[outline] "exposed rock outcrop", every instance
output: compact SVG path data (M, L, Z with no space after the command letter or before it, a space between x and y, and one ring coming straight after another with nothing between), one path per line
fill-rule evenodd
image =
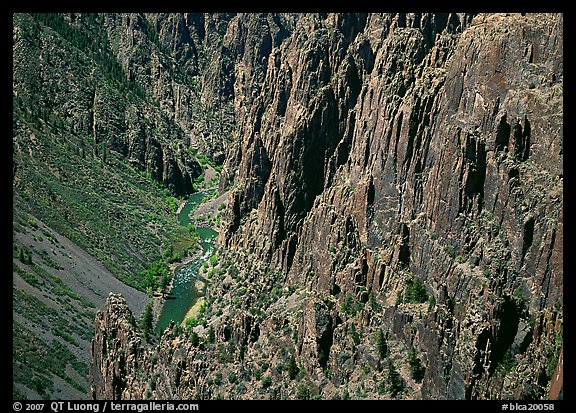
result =
M329 16L319 24L313 18L276 52L276 66L291 74L288 82L280 80L287 75L267 76L270 85L292 84L285 111L273 94L263 95L266 125L284 125L245 131L242 136L260 136L243 142L243 158L237 176L241 184L233 195L231 224L221 238L229 248L243 247L279 265L289 282L322 292L340 291L340 302L347 292L358 297L364 289L390 303L402 283L401 267L423 280L438 303L441 288L446 288L446 298L457 303L450 316L455 327L439 327L433 335L453 334L447 342L430 338L420 344L420 351L442 353L443 364L453 366L445 384L430 376L425 378L421 389L424 397L498 397L506 394L478 393L489 381L494 383L494 366L501 362L517 331L524 304L532 315L552 312L562 301L562 268L545 259L562 251L555 238L561 232L562 190L562 17L555 15L496 15L466 16L370 16L358 25L345 25L348 37L342 31L343 16ZM471 361L482 351L489 351L492 367L484 373ZM253 154L265 152L270 160L268 169L253 168ZM461 320L477 319L463 338ZM536 376L546 363L533 365ZM410 345L417 337L408 335L404 340ZM399 306L389 317L406 311ZM487 338L474 344L484 330ZM528 350L522 359L536 356ZM463 380L452 383L457 375L464 375ZM491 348L484 348L486 340L492 341ZM248 214L255 207L259 215ZM435 323L426 321L426 330Z
M231 263L210 284L206 327L194 330L206 341L209 327L224 326L224 319L235 320L217 333L214 342L191 350L187 334L172 341L172 370L156 382L154 397L170 396L286 398L333 397L380 398L396 397L453 399L546 397L562 342L563 161L563 16L555 14L427 14L307 15L293 17L235 16L226 21L225 49L233 58L233 101L236 125L220 187L234 181L220 234L223 256L239 269L230 272ZM95 397L118 396L109 385L114 370L94 370ZM408 351L412 348L425 369L422 379L413 377ZM292 381L285 371L290 355L297 355L300 376ZM120 397L135 397L148 380L140 377ZM406 390L398 393L391 383L394 369L398 369ZM373 339L380 330L387 340L387 353ZM225 348L230 352L211 364L205 361ZM260 385L255 370L272 378ZM177 334L172 330L161 337L161 352L169 334ZM209 371L210 380L197 375Z

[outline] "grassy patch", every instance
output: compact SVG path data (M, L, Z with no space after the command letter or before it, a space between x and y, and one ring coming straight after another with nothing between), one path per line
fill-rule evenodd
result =
M41 281L33 274L21 268L15 263L13 263L13 272L15 272L19 274L26 282L32 286L37 288L41 288Z
M88 366L82 362L64 345L55 339L48 345L32 332L17 321L13 321L13 328L13 365L14 381L21 383L38 392L42 397L47 398L54 389L52 375L56 375L81 392L86 394L86 388L69 376L66 372L67 365L71 367L82 377L88 377Z
M15 288L13 292L14 297L13 304L13 308L15 312L20 314L31 322L48 330L53 331L55 335L66 334L72 338L77 333L82 339L91 340L93 333L93 319L95 315L95 311L85 310L79 313L77 307L70 303L71 300L60 300L65 310L60 310L49 306L39 299L32 295L20 289Z

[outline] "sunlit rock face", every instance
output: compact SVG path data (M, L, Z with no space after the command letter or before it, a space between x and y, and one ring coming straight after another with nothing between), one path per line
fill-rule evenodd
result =
M563 312L563 17L557 14L339 14L307 15L234 15L202 17L153 17L163 41L188 70L201 74L201 97L211 106L219 95L231 106L236 126L224 148L226 161L219 187L231 190L220 230L221 267L208 287L206 325L194 328L201 344L192 346L189 333L170 329L152 347L131 337L129 323L111 351L102 339L119 326L108 315L124 309L112 301L98 318L93 350L92 397L259 398L333 398L518 399L547 397L562 340ZM195 56L194 44L213 30L221 34L220 67L195 65L182 56ZM292 379L287 368L294 355L299 373ZM375 338L380 330L388 346L383 354ZM422 377L414 378L417 363L425 369ZM125 354L124 362L114 365L118 350Z

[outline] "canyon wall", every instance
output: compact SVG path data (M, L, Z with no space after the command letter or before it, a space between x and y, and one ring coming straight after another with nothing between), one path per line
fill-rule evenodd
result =
M556 14L331 14L311 15L238 15L189 19L187 32L169 17L170 27L160 29L160 37L190 73L201 73L201 97L213 107L224 99L236 122L227 145L220 190L231 189L221 227L219 272L210 280L205 324L194 328L200 344L174 326L150 347L128 323L113 316L129 312L121 297L110 297L106 309L98 315L92 350L92 398L141 398L330 398L519 399L547 397L563 339L563 16ZM220 31L223 46L215 57L221 67L201 69L193 62L194 49L186 36L207 36L210 18ZM293 356L299 372L295 379L287 370ZM188 122L174 109L180 125ZM413 373L419 363L424 373Z

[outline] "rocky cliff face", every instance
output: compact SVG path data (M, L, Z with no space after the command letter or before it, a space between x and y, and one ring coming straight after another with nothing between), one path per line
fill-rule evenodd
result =
M133 339L129 323L117 323L111 315L128 311L119 298L110 299L104 313L98 316L93 350L92 397L149 397L258 398L535 398L546 397L562 343L563 307L563 106L563 20L561 15L465 14L236 16L219 20L223 39L220 93L230 97L236 123L220 187L234 183L220 235L221 263L210 281L205 325L185 334L170 328L151 349L140 339ZM111 344L106 346L104 338L116 330L125 332ZM117 368L109 364L126 351L126 362ZM203 72L206 84L217 80L209 70Z
M40 116L66 120L65 124L59 126L75 136L70 138L75 146L106 148L125 161L150 174L152 178L164 184L177 196L194 192L192 180L202 173L194 154L198 151L217 163L222 163L229 142L234 120L230 98L230 86L217 84L230 76L230 68L218 64L225 49L223 30L232 16L223 15L155 14L71 14L16 15L14 35L15 64L14 71L15 104L33 104Z

